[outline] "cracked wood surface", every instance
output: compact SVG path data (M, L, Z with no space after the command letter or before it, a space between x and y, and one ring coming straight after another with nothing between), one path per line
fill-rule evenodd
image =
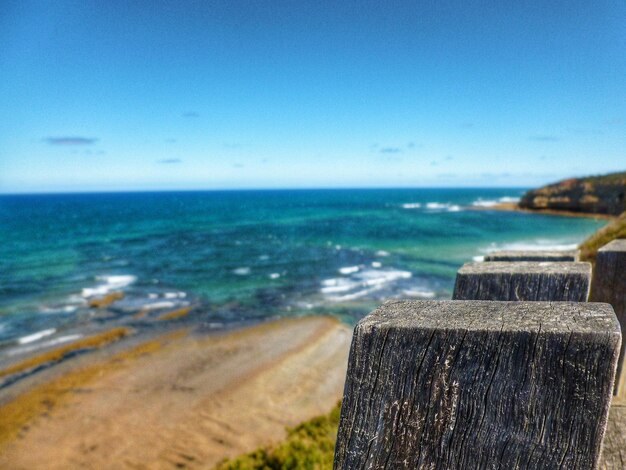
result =
M588 299L591 280L591 263L575 262L501 262L495 261L483 263L468 263L461 267L457 273L453 296L454 300L489 300L512 301L565 301L586 302Z
M595 302L606 302L612 305L622 329L622 335L626 334L626 240L621 239L610 242L598 251L594 269L591 298ZM625 348L623 341L619 360L616 379L615 393L626 400L626 375L623 371L624 365Z
M555 251L529 250L525 251L517 250L505 250L493 252L485 256L484 261L507 261L511 262L516 261L538 261L569 262L579 261L579 250Z
M479 468L546 469L592 469L597 467L602 440L606 426L620 340L619 326L611 307L601 303L449 301L393 301L386 303L357 324L353 338L335 456L335 469L456 469Z
M601 457L600 470L622 470L626 469L626 402L620 402L615 399L610 409L609 418Z

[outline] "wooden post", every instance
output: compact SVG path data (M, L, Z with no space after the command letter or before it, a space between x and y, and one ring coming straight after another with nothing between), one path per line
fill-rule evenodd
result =
M490 262L486 263L468 263L461 267L457 273L453 299L460 300L540 301L569 301L584 302L588 300L591 278L591 267L590 263L574 262Z
M507 261L511 262L526 261L535 261L539 262L543 261L562 262L570 261L571 262L579 261L579 250L559 251L547 251L534 250L530 251L501 251L493 252L485 256L484 261Z
M351 349L334 462L334 470L373 469L567 469L596 469L607 421L621 334L611 305L598 303L454 301L390 301L360 321L356 326Z
M610 242L598 251L593 276L591 300L595 302L606 302L612 304L622 329L622 334L626 333L626 238ZM615 394L621 399L626 400L626 372L624 372L624 360L625 350L623 343L618 364Z

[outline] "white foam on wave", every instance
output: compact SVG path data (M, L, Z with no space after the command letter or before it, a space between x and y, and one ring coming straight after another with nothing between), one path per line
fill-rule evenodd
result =
M320 290L321 293L326 294L349 291L357 287L358 287L358 283L349 279L345 278L334 278L323 280L321 283L323 287Z
M477 207L481 207L486 208L493 207L498 205L498 201L494 200L484 200L479 198L479 199L473 202L471 206Z
M482 252L487 253L498 251L567 251L576 250L579 246L575 243L566 243L565 241L541 239L539 239L532 241L522 241L499 244L493 243L487 247L481 249Z
M35 345L8 350L6 353L7 356L13 356L21 354L28 353L35 351L39 349L45 348L72 341L82 338L84 336L81 334L72 334L58 337L51 340L42 342Z
M352 266L348 267L343 267L339 269L339 272L342 274L347 275L355 273L359 271L360 270L359 266Z
M435 297L436 293L432 291L427 290L415 289L405 289L407 290L403 290L403 294L409 297L421 298L426 299L430 299Z
M334 278L323 280L320 292L326 296L327 300L334 302L342 302L357 299L378 291L395 282L404 279L408 279L412 277L412 273L407 271L370 269L360 271L347 278Z
M184 292L180 291L176 292L167 292L164 294L164 298L167 299L171 299L184 298L188 295Z
M52 328L50 329L42 330L19 338L18 341L19 344L26 344L37 341L47 336L49 336L55 333L56 329Z
M426 203L426 209L432 212L444 211L451 212L459 212L463 209L460 205L448 203L432 202Z
M42 306L39 308L39 312L45 314L71 313L75 312L79 307L76 305L66 305L64 306L52 307L46 306Z
M379 250L374 254L377 256L382 257L386 257L390 255L391 254L387 251L383 250Z
M280 273L271 273L270 275L269 273L269 278L272 279L276 279L280 278Z
M237 268L232 271L234 274L242 276L249 275L251 271L250 267L239 267L241 268Z
M161 309L172 308L180 305L175 302L169 301L161 301L159 302L148 303L141 305L141 309L144 310L152 310Z
M122 289L129 286L137 280L137 277L133 275L104 275L95 277L101 284L91 288L82 288L82 297L87 298L97 296L105 295L112 291Z
M375 261L371 263L371 266L374 268L380 268L382 267L382 263L377 261Z
M407 209L417 209L422 207L422 204L420 203L404 203L406 204L402 204L402 208Z
M487 208L494 207L500 204L505 203L515 203L519 201L520 197L504 196L496 200L487 200L479 198L472 203L472 206L476 207L480 207Z

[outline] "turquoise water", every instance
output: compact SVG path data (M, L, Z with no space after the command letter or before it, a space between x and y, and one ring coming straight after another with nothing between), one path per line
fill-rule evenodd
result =
M91 330L121 324L150 329L156 316L183 306L193 306L192 314L179 322L194 322L212 330L236 322L312 313L330 313L353 322L384 299L398 297L430 299L450 297L458 266L493 249L532 246L571 248L603 224L594 220L484 210L495 201L519 197L521 189L399 189L395 190L313 190L289 191L179 192L108 194L0 196L0 348L6 355L73 339ZM115 291L123 291L126 297L103 311L88 308L88 300Z

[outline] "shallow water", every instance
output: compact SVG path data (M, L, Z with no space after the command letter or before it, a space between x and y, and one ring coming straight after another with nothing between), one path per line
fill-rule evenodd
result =
M0 196L0 355L15 355L49 344L58 344L92 329L121 323L148 328L159 314L187 306L194 307L188 319L214 329L235 322L311 313L331 313L349 321L360 318L385 298L450 298L456 271L461 264L494 250L533 247L570 249L604 223L594 220L487 210L497 201L511 201L523 194L521 189L394 189L386 190L339 190L184 192ZM90 309L87 302L93 298L121 290L126 296L106 309Z

